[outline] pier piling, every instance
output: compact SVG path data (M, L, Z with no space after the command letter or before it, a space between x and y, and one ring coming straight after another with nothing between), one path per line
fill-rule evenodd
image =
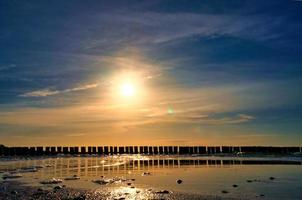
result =
M240 152L250 154L269 154L273 155L278 154L292 154L301 153L301 147L283 147L261 146L197 146L124 146L97 146L89 146L86 148L85 146L79 147L63 147L59 146L57 147L53 146L51 147L48 146L44 147L40 146L36 147L7 147L0 144L0 156L44 156L42 155L53 156L59 154L69 154L73 155L80 154L95 154L103 155L132 154L159 155L177 155L206 154L232 154Z

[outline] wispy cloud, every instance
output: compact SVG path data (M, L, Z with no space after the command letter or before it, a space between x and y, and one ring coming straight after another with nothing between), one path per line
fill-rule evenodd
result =
M0 66L0 71L8 70L16 67L16 65L14 64L10 64L8 65L4 65Z
M85 49L97 49L109 45L122 45L126 43L137 44L156 44L165 43L195 36L212 38L222 36L229 36L248 39L259 40L269 40L278 38L283 33L281 25L285 19L281 17L273 17L266 15L249 15L251 16L240 15L220 14L222 15L206 14L201 14L184 12L172 13L144 12L126 13L104 13L96 15L95 17L103 27L104 26L110 25L109 31L104 30L99 34L103 37L87 40L85 44ZM276 35L275 29L281 29ZM96 27L92 27L91 30L97 29ZM134 28L139 30L137 31L133 31ZM114 34L112 34L112 30L115 30Z
M87 134L81 133L75 133L73 134L67 134L68 137L79 137L84 136Z
M34 91L25 93L20 95L20 96L25 97L43 97L55 95L59 94L72 92L77 91L85 90L93 88L95 88L99 85L95 83L96 84L90 84L73 88L66 89L62 90L55 90L47 89L49 88Z

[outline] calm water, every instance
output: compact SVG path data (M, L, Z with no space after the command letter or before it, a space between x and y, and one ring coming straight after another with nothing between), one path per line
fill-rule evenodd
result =
M58 178L62 179L76 175L80 177L80 180L76 180L64 181L63 184L72 187L91 189L96 189L102 187L111 188L126 187L127 182L115 183L107 185L100 185L91 181L98 179L102 176L106 178L114 178L114 177L134 179L133 185L137 188L148 188L163 189L180 192L247 198L253 199L262 194L265 196L260 199L302 199L302 162L301 158L290 159L288 158L254 158L210 157L173 157L163 156L159 157L143 156L109 156L107 157L65 157L30 160L4 161L0 162L0 171L14 171L26 167L38 166L43 167L36 172L30 172L22 173L23 177L17 179L27 184L45 187L52 187L54 186L41 185L40 181L52 178ZM183 180L182 184L175 183L177 179ZM223 190L228 191L228 194L221 194ZM233 184L239 185L234 189ZM143 175L144 172L151 173ZM276 178L272 181L270 177ZM246 181L251 179L251 183Z

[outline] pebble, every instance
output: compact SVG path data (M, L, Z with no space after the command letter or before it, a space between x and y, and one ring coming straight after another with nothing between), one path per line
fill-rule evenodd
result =
M96 180L91 181L93 182L101 185L105 185L110 184L114 182L112 179L100 179Z
M10 194L17 195L18 193L18 192L14 190L10 192L12 193Z
M183 181L179 179L176 181L178 184L181 184Z
M143 171L142 176L148 176L152 174L149 172L144 172Z
M268 179L273 180L275 179L275 177L271 177Z
M62 186L58 185L59 186L55 186L54 189L55 190L59 190L63 188Z
M77 196L79 197L74 197L73 200L85 200L86 199L85 196Z
M32 172L36 172L39 170L37 168L33 167L26 167L28 168L23 168L19 170L21 173Z
M22 178L21 177L23 176L21 174L17 173L6 173L8 174L4 174L2 178L5 179Z
M251 183L252 181L253 180L248 180L245 182Z
M68 177L64 179L67 180L79 180L81 178L76 175L71 176L73 177Z
M237 188L239 186L235 184L231 185L235 188Z
M222 191L221 192L225 194L230 193L228 191L224 190Z
M169 194L171 192L167 190L159 190L161 191L157 191L154 193L161 194Z
M64 182L60 179L52 178L52 179L39 182L42 184L56 184Z

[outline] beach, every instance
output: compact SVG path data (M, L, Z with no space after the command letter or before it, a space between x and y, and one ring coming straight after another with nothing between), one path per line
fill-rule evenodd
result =
M1 189L0 199L301 199L302 195L302 161L300 157L247 157L213 156L155 156L125 155L123 156L97 156L71 157L67 156L6 159L0 162Z

